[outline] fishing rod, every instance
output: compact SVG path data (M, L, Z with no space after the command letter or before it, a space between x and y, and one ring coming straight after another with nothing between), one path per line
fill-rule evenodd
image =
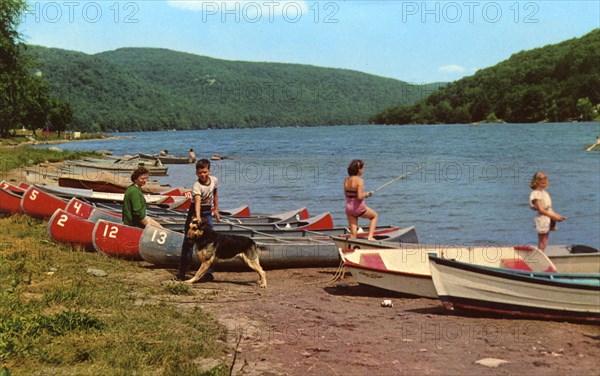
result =
M374 193L397 181L405 178L418 171L427 165L430 162L425 162L418 167L410 171L391 180L385 183L378 187L370 193Z
M565 219L570 218L568 219L575 218L594 217L600 217L600 213L596 213L594 214L588 214L580 215L565 217Z

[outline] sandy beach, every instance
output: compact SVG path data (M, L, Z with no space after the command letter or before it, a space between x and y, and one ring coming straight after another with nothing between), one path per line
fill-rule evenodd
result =
M227 341L231 350L238 348L233 374L244 375L508 375L513 374L546 375L574 374L581 375L600 375L600 326L583 323L522 319L480 314L455 313L444 309L438 300L412 297L357 284L349 273L342 281L331 282L337 268L308 268L267 271L269 289L257 289L254 272L215 272L215 281L193 284L194 296L181 297L167 296L161 303L175 304L184 309L200 308L213 314L228 330ZM150 269L134 277L150 281L167 281L175 270ZM382 307L381 301L390 298L394 307ZM228 355L230 364L233 360L231 351ZM486 366L476 362L492 364Z

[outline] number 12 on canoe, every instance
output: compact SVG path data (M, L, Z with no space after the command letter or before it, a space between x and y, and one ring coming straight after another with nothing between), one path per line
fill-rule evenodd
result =
M128 226L118 223L105 220L98 220L94 228L93 235L94 248L98 251L109 256L127 259L141 260L139 249L140 239L144 230L139 228Z

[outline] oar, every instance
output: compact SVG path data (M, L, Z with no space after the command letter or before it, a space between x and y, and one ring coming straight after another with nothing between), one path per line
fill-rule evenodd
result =
M587 148L586 151L590 151L594 149L597 145L600 145L600 141L596 141L595 143Z
M374 190L371 192L374 193L380 190L397 181L405 178L421 169L430 162L425 162L418 167L410 171L391 180L378 187Z

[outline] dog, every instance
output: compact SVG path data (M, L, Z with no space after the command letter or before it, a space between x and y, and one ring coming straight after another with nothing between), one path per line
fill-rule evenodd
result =
M191 223L186 237L193 240L195 244L195 250L201 262L201 265L195 276L186 282L193 283L201 279L213 263L218 259L224 260L238 257L244 261L250 268L258 273L260 278L258 282L259 287L266 288L267 286L266 274L259 263L259 248L253 240L247 237L221 234L206 226L208 221L203 220L199 221L194 218Z

